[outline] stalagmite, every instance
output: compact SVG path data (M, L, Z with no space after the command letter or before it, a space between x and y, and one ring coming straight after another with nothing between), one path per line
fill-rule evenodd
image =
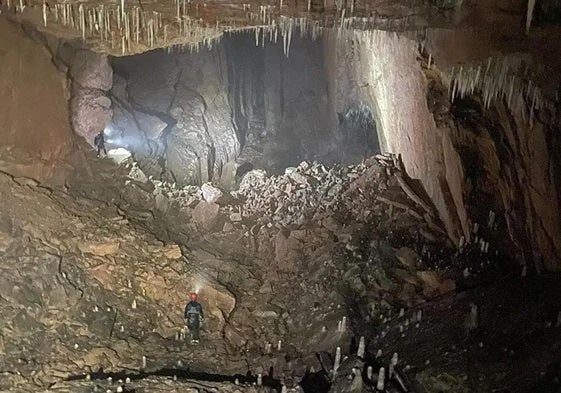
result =
M377 390L382 390L383 392L385 385L385 371L384 367L381 367L379 370L378 378L377 383L377 387L376 385Z
M281 351L282 345L282 341L280 340L278 340L277 347L277 351Z
M45 27L47 27L47 8L46 1L44 0L43 3L42 9L43 13L43 22Z
M262 374L258 374L257 379L257 386L262 386Z
M380 349L377 351L376 358L380 358L382 355L383 354L381 349Z
M465 326L467 331L469 332L475 329L477 329L478 325L478 306L472 303L471 306L470 312L467 319L466 318L466 322Z
M495 218L495 213L494 211L490 211L489 213L488 226L490 228L492 228L494 224Z
M335 376L340 365L341 357L341 348L337 346L336 351L335 358L333 368L333 375L335 378Z
M361 335L360 339L357 352L357 356L360 358L364 358L365 352L365 337Z
M146 356L142 356L142 368L145 369L147 365L147 360Z
M134 299L131 305L132 310L133 309L136 309L137 308L137 304L135 299Z
M372 366L368 366L367 371L367 379L370 381L374 380L373 379L373 368Z

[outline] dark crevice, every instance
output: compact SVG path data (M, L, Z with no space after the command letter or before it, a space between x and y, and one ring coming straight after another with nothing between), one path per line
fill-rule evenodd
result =
M177 380L187 380L205 382L226 382L235 383L237 381L242 384L252 384L257 383L257 376L249 374L244 375L240 374L234 375L230 375L209 373L187 369L164 368L152 371L140 371L136 373L131 373L126 371L116 372L106 372L102 369L87 375L82 374L68 377L64 381L82 381L91 379L94 383L97 381L106 381L111 377L113 381L124 380L128 378L132 381L137 381L152 377L177 378ZM263 385L276 389L279 392L282 386L279 380L267 375L262 376Z

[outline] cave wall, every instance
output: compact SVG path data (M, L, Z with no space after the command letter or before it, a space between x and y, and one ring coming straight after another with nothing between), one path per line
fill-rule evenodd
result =
M333 101L335 106L340 106L345 102L358 102L374 109L381 149L386 152L401 154L405 168L411 177L420 180L424 189L432 201L451 239L456 242L467 229L467 216L461 190L456 183L463 178L462 167L457 153L453 149L449 136L438 129L427 103L427 82L417 59L417 51L414 43L403 37L399 37L394 34L380 31L351 33L343 39L338 38L336 33L328 34L325 39L325 45L330 61L330 78L338 84L334 86Z
M228 59L230 82L230 100L235 118L239 136L243 141L242 160L248 160L258 167L281 169L298 163L303 160L328 159L329 153L336 148L337 120L329 105L328 83L323 52L321 42L308 39L295 38L291 44L289 57L285 55L282 44L267 41L261 46L256 46L253 35L237 34L226 40L225 44L228 49Z
M142 55L113 59L116 76L112 95L116 110L111 127L117 136L111 135L108 141L114 140L134 152L141 160L148 161L151 156L155 161L153 175L158 175L163 172L182 184L206 182L220 177L223 166L237 156L240 148L231 119L231 110L228 100L228 82L223 45L218 45L210 49L204 49L195 53L167 53L163 51L153 51Z
M557 213L561 205L559 196L561 167L559 157L559 104L543 105L530 123L529 114L516 113L499 100L493 103L488 111L483 109L478 94L474 95L469 110L460 111L455 103L450 102L448 90L443 83L439 71L422 68L417 46L405 38L382 32L357 32L340 41L333 35L327 37L324 43L330 59L330 79L337 81L333 94L335 107L349 101L365 102L375 108L382 150L401 155L408 174L419 181L432 201L451 239L457 244L461 235L473 241L472 226L476 222L485 228L490 209L497 214L500 232L495 237L494 246L503 245L507 254L521 265L540 271L561 269L561 219ZM439 40L443 46L434 46L437 41L433 39L432 43L436 61L439 53L445 53L443 62L453 64L461 58L484 58L489 47L476 47L473 35L462 34L451 40ZM449 52L445 46L452 43ZM462 35L466 45L462 48Z
M488 206L497 212L501 220L503 234L512 258L531 271L561 270L561 218L558 213L561 206L560 189L561 166L559 159L559 109L554 106L540 110L533 122L528 122L528 116L514 111L500 101L487 110L483 110L479 101L475 98L470 104L471 110L447 125L454 136L454 144L461 153L467 173L463 190L469 208L476 221L486 223L487 218L480 214L480 206ZM463 105L462 99L457 101L451 108Z
M20 26L0 18L0 67L2 74L0 81L0 170L19 176L27 176L41 181L49 179L56 175L57 166L69 153L73 144L72 131L69 122L68 99L69 94L66 76L54 66L51 55L45 46L29 37Z
M151 175L167 178L182 184L199 183L231 177L228 172L240 163L249 162L254 166L274 171L281 171L304 160L346 163L360 161L368 149L376 148L364 143L364 137L350 127L342 128L338 114L353 108L346 105L336 108L331 101L332 82L329 78L322 42L298 37L293 38L288 58L284 53L282 43L267 42L256 47L254 34L236 33L226 37L211 48L192 53L169 53L159 50L135 56L112 59L114 78L111 94L114 114L107 139L132 150L146 172ZM368 130L374 139L376 130Z

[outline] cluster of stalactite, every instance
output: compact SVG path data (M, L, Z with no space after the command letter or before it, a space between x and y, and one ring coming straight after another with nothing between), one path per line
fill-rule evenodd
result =
M197 52L202 46L210 47L221 39L224 32L245 29L256 29L256 43L263 42L266 35L276 42L279 34L283 37L285 45L285 54L289 54L291 36L296 28L303 32L311 31L313 38L317 37L321 28L336 29L341 33L346 30L369 30L404 31L411 28L413 21L410 16L386 17L377 15L371 16L364 10L355 13L354 1L337 4L334 12L326 12L325 3L319 14L312 9L312 2L308 0L307 7L302 13L292 4L283 4L283 0L275 5L253 5L248 3L235 6L232 10L234 16L224 21L218 19L219 12L217 4L193 3L189 0L174 0L175 13L170 12L171 4L151 5L149 9L140 3L129 4L124 0L120 0L115 4L92 4L85 2L54 2L43 0L7 0L3 7L16 13L37 14L41 9L43 26L61 25L78 33L82 39L96 49L117 55L133 54L160 47L174 47ZM287 17L283 13L293 15Z
M512 112L520 114L524 120L532 124L535 112L549 101L543 99L542 91L539 86L532 82L531 71L532 67L529 62L517 57L504 57L500 58L489 58L483 63L454 67L442 73L443 79L448 86L451 101L481 92L484 106L487 110L493 101L499 99L503 100Z

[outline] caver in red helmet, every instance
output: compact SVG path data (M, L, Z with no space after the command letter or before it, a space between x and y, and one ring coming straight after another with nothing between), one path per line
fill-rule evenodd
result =
M197 295L196 293L191 293L190 296L190 300L193 301L197 301L198 296Z

